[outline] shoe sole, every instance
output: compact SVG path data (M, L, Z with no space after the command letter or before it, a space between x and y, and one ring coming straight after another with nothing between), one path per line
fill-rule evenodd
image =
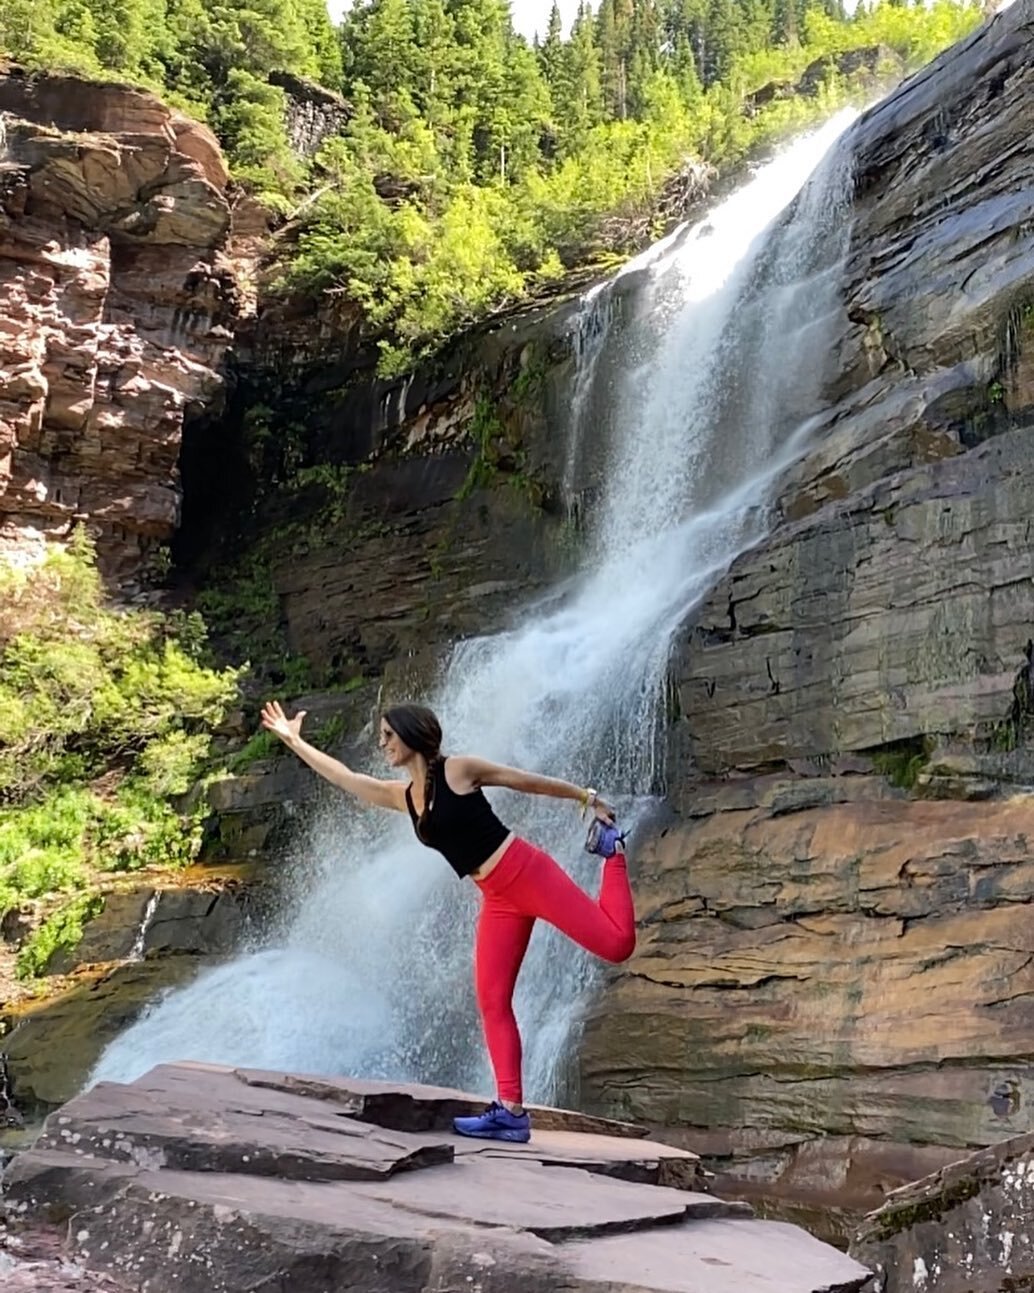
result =
M483 1132L473 1131L464 1131L454 1127L455 1134L469 1138L499 1140L514 1143L527 1143L530 1139L530 1131L487 1131Z

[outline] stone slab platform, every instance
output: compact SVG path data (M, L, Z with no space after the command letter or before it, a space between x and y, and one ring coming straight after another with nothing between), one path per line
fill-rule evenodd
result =
M476 1102L461 1092L248 1071L207 1064L160 1065L132 1084L100 1083L50 1115L35 1145L17 1156L4 1174L8 1209L31 1221L67 1220L72 1254L82 1264L149 1293L235 1293L242 1289L287 1293L442 1293L461 1288L498 1293L852 1293L868 1279L866 1268L794 1227L755 1220L746 1204L728 1203L697 1189L658 1184L665 1170L674 1182L695 1183L696 1156L630 1134L606 1135L604 1120L585 1120L593 1132L573 1130L582 1116L553 1109L543 1132L536 1117L529 1145L468 1141L438 1127ZM369 1120L380 1110L390 1127Z

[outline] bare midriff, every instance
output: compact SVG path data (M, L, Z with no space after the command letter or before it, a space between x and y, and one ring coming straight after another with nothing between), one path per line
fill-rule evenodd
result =
M470 873L471 878L478 881L483 881L495 868L501 860L506 851L515 838L515 834L511 831L504 840L482 864L474 871Z

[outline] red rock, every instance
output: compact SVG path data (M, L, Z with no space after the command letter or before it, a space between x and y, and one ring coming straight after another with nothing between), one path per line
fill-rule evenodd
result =
M30 555L46 541L66 538L74 524L84 521L95 533L102 570L125 581L134 578L153 547L169 539L179 519L180 493L177 466L185 409L218 402L224 382L223 361L243 299L232 263L220 252L230 228L226 168L212 133L143 91L42 74L30 76L12 65L0 65L0 108L7 113L8 154L0 194L0 552Z

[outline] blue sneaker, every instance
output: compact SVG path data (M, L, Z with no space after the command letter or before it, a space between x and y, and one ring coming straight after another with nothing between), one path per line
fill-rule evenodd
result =
M497 1102L493 1102L482 1114L474 1116L457 1117L453 1119L453 1125L456 1132L461 1135L471 1137L523 1143L530 1140L530 1120L526 1111L519 1115L513 1114Z
M618 850L618 844L624 844L625 835L619 831L616 825L595 818L590 825L584 847L587 852L599 855L605 858L611 858Z

